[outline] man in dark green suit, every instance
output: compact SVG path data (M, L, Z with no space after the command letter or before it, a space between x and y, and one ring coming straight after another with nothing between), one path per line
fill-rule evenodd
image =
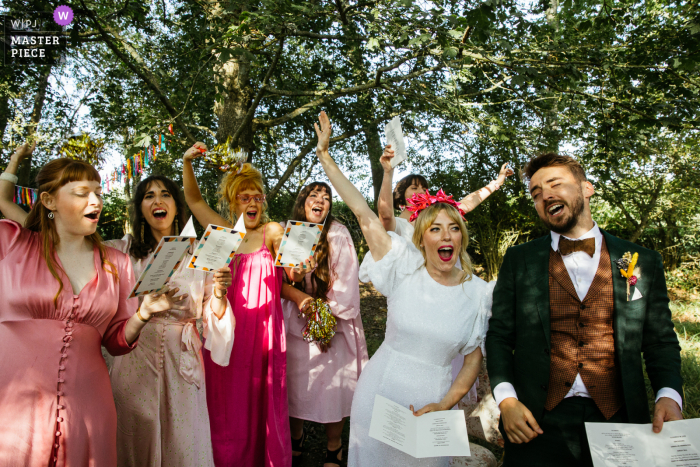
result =
M547 236L509 249L505 255L493 296L493 312L486 339L488 371L495 399L501 411L501 431L505 440L505 466L592 466L584 422L649 423L650 419L643 373L642 354L655 396L653 430L660 433L664 421L682 419L682 380L680 373L680 348L672 324L662 262L659 254L613 236L599 228L592 218L589 201L595 190L577 161L570 157L551 153L538 156L527 164L523 172L538 215L552 232Z

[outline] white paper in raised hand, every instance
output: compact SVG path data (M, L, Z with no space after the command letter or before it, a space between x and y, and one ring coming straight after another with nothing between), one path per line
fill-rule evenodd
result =
M439 411L424 414L419 417L414 416L411 410L404 407L399 404L379 395L375 395L373 411L369 431L369 436L410 455L416 458L470 456L470 451L464 411L460 410Z
M400 163L404 161L407 157L406 152L406 148L403 134L399 117L395 116L385 127L385 131L387 142L394 151L394 157L391 161L392 167L395 167Z

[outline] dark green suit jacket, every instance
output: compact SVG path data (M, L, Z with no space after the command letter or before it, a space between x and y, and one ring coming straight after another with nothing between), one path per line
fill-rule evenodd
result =
M511 248L506 253L493 294L493 313L486 339L487 365L492 389L504 381L513 384L519 399L539 422L544 412L550 369L549 256L551 248L551 235ZM639 253L637 267L641 269L637 286L643 298L627 302L626 279L621 276L617 267L613 263L614 317L614 331L616 362L620 371L624 399L630 423L649 423L650 419L642 365L643 354L647 372L655 394L662 387L672 388L682 395L680 347L673 327L661 256L657 253L613 236L601 229L612 261L621 258L625 252Z

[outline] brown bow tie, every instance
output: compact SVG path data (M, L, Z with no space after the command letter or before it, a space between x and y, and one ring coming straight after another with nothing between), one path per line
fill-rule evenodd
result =
M589 238L582 240L571 240L565 237L561 236L559 242L559 250L562 256L566 256L572 253L580 251L584 252L593 258L595 251L595 238Z

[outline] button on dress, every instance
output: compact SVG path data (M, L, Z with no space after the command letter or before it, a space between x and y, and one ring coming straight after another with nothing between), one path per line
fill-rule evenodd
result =
M42 254L40 234L23 228L16 222L1 220L0 225L0 348L0 465L7 467L85 466L106 467L116 466L116 414L108 371L100 350L101 344L113 355L127 354L137 344L128 345L125 338L125 323L135 313L138 301L126 299L135 282L129 257L111 248L107 248L107 258L114 266L119 278L103 269L98 248L94 250L95 277L77 294L73 293L69 279L63 274L64 287L58 299L58 307L54 307L54 297L59 287L57 280L52 276Z

